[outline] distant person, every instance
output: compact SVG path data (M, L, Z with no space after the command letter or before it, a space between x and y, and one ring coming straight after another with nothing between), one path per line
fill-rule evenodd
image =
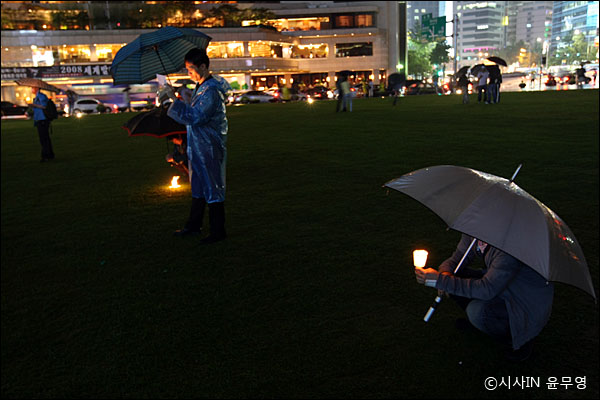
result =
M537 78L536 72L534 71L531 72L530 83L530 88L533 89L534 89L535 85L535 82Z
M369 80L368 87L368 97L374 97L374 88L373 81L371 80Z
M69 109L69 114L70 116L73 115L74 107L76 99L77 101L77 96L75 92L71 90L67 90L66 92L67 96L67 100Z
M465 312L468 319L461 318L456 321L457 328L463 330L475 328L492 337L505 347L505 356L512 361L524 361L532 355L533 342L548 322L551 314L554 290L553 285L537 272L510 255L478 239L476 246L466 257L460 270L454 276L454 271L466 252L473 238L463 234L460 241L451 257L442 262L437 271L432 268L415 268L416 279L418 283L437 289L439 294L444 293L450 295ZM476 259L481 259L486 267L482 270L471 269L467 266Z
M468 104L469 102L469 92L468 94L469 79L466 74L462 74L459 78L457 82L459 88L461 89L462 93L462 103L464 104Z
M343 101L343 94L341 85L343 77L340 76L336 81L336 89L338 94L337 98L336 107L336 112L338 112L341 110Z
M291 100L291 95L290 90L287 85L283 85L282 89L281 90L282 101L286 102Z
M586 82L585 70L582 63L581 68L576 69L576 80L577 88L579 89L583 89L583 87Z
M488 92L487 99L487 103L491 104L495 104L499 103L500 99L500 87L502 82L502 78L499 66L497 65L491 65L487 67L489 74Z
M49 100L47 96L38 88L34 87L33 92L35 95L34 102L28 105L33 108L33 113L34 125L37 129L41 148L41 158L40 162L44 162L52 160L55 158L49 131L51 122L47 118L44 112L48 104Z
M342 107L342 111L344 112L349 111L347 112L352 112L352 93L350 89L350 85L347 79L347 78L342 81L340 88L341 87L342 92L343 96Z
M483 66L477 74L478 84L477 88L478 94L478 103L486 102L486 98L488 90L488 82L489 74L488 70Z

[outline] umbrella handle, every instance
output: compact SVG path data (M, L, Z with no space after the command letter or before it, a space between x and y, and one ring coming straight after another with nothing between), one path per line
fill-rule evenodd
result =
M442 299L442 298L439 294L435 299L434 303L432 305L429 309L427 313L424 318L424 322L428 322L430 318L434 312L437 307L440 303Z
M424 322L428 322L431 317L439 304L442 300L442 296L438 295L435 299L433 304L429 309L427 313L424 318ZM477 240L476 238L473 238L468 248L465 252L459 263L455 269L454 271L454 275L456 274L462 265L467 256L470 252Z
M170 86L173 86L167 73L166 74L166 69L162 61L158 47L158 45L154 45L153 47L156 52L162 67L165 72L165 75L168 81Z

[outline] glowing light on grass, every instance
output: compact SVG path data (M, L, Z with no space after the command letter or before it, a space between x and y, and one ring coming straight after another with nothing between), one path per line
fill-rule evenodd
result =
M314 103L314 99L310 97L308 97L307 100L308 104L312 104Z
M179 181L180 176L173 176L172 180L171 181L171 186L168 187L171 189L179 188L182 186L178 184L178 179Z
M413 252L413 256L414 266L418 268L424 268L426 264L428 253L426 250L416 250L414 251Z

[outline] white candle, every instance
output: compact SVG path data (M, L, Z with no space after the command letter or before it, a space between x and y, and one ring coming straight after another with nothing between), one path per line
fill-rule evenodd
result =
M413 252L413 256L414 266L420 268L424 268L426 264L428 253L426 250L416 250Z

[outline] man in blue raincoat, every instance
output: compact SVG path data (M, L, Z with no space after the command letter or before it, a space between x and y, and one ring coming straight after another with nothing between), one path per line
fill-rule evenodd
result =
M225 194L226 142L228 126L225 103L226 93L231 88L223 78L212 76L209 72L209 59L205 50L192 49L185 56L185 65L192 80L197 82L190 104L176 98L172 87L165 88L164 94L174 100L167 114L178 122L187 125L187 148L192 196L192 204L189 217L184 227L174 233L177 237L201 233L205 207L208 203L210 234L201 241L208 244L226 239L224 206Z

